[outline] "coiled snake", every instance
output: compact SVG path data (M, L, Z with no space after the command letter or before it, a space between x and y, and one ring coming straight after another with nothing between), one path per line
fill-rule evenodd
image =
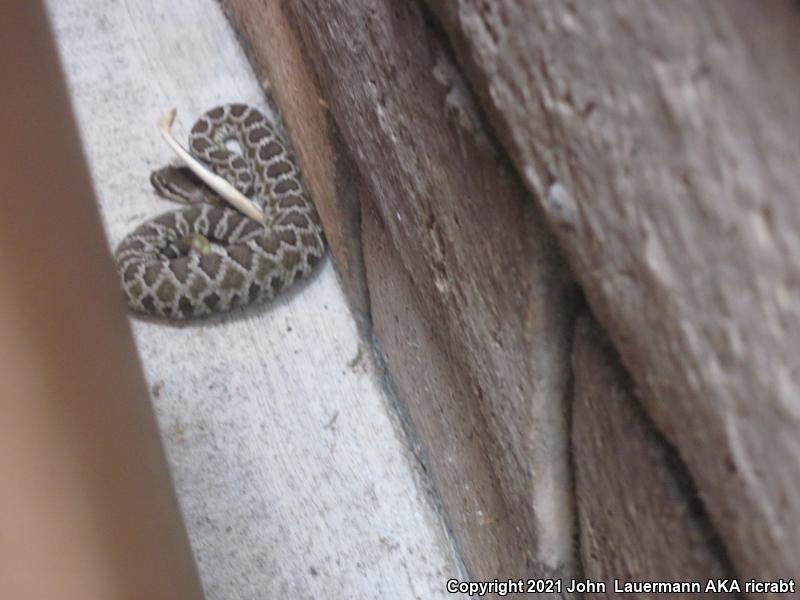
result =
M131 309L136 312L174 319L204 316L271 299L281 290L312 270L325 252L325 240L316 210L306 193L294 158L261 112L244 104L228 104L211 109L196 121L189 136L189 147L193 155L247 196L253 196L263 204L264 225L230 207L186 167L168 166L152 173L151 182L160 196L189 205L181 209L165 213L143 224L123 239L114 254L124 294ZM238 144L240 153L227 147L232 141Z

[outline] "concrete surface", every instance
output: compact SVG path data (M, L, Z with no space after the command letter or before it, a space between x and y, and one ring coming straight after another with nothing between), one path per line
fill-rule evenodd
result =
M301 598L445 598L445 580L459 576L459 562L430 498L367 353L360 352L360 341L331 264L327 259L312 280L271 306L183 326L131 319L173 476L208 600L285 597ZM265 107L264 96L218 4L212 0L175 1L49 0L48 8L112 249L139 222L171 207L151 192L148 173L173 158L154 127L158 116L171 105L179 107L175 135L182 141L195 116L219 102L242 101Z

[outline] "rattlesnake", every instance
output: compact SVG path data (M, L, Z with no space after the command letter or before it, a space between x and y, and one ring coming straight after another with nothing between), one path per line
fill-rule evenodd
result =
M246 195L252 195L263 204L264 226L229 207L185 167L168 166L152 173L151 182L160 196L190 205L181 209L165 213L141 225L122 240L114 254L123 291L132 311L174 319L203 316L270 299L282 289L310 271L325 252L325 242L317 212L307 195L295 160L262 113L245 104L230 104L214 108L198 119L191 129L189 144L192 154ZM226 146L232 141L238 143L240 153Z

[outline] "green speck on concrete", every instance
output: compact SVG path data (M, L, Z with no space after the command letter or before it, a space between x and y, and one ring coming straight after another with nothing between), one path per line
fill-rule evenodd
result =
M357 351L355 355L351 360L347 362L347 368L354 369L358 365L362 358L364 352L364 348L362 344L358 344Z

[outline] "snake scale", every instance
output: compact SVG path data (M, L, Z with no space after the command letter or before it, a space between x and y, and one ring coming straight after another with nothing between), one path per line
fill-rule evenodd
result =
M311 271L324 254L325 241L317 211L306 193L296 161L264 115L255 108L242 104L229 104L210 109L194 123L189 136L189 149L193 155L247 196L254 197L263 207L265 226L232 208L185 167L168 166L152 173L150 180L159 196L188 205L161 215L142 224L122 240L114 254L123 291L130 308L135 312L173 319L199 317L269 300L284 288ZM239 152L230 148L231 143L238 144Z

